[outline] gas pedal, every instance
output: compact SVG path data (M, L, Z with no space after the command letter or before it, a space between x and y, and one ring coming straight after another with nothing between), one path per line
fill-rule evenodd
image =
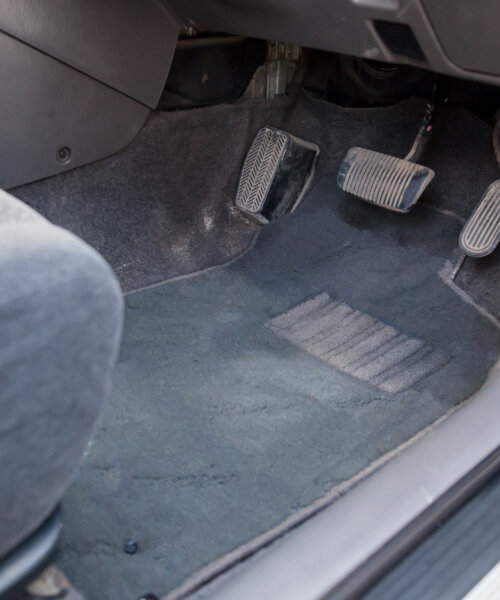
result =
M462 250L469 256L478 258L486 256L492 253L500 241L500 179L490 185L483 196L479 204L474 211L461 232L459 243Z
M342 162L338 175L338 185L344 191L352 194L368 202L393 211L406 213L414 206L421 195L434 176L434 171L428 168L404 159L399 159L395 157L363 148L353 147L347 153Z
M246 156L241 173L235 203L236 207L248 218L262 225L274 220L284 214L293 212L299 205L311 183L319 150L317 145L280 130L264 126L257 134Z
M405 213L411 210L435 175L434 170L416 163L423 151L432 133L431 121L434 108L432 102L427 105L422 123L411 149L407 156L403 159L363 148L353 147L346 154L340 167L337 180L339 187L344 191L354 195L368 202L393 211Z

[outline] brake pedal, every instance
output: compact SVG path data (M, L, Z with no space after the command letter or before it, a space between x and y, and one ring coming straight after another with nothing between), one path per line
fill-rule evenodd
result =
M284 214L293 212L301 202L312 181L316 162L320 151L317 145L280 130L264 126L257 134L246 156L241 173L235 203L236 207L248 218L260 224L265 224L276 219Z
M354 147L347 152L340 167L337 180L339 187L344 191L354 195L368 202L393 211L406 213L412 209L425 189L435 176L434 170L416 163L421 154L432 132L431 122L433 111L433 104L428 104L422 124L409 153L404 159L362 148Z
M500 179L490 185L483 196L479 204L474 211L461 232L459 243L462 250L469 256L478 258L486 256L492 253L500 241Z

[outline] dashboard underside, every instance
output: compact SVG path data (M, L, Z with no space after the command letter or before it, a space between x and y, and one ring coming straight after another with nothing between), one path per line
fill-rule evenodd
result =
M4 118L0 124L0 150L4 159L0 167L0 187L6 189L80 166L107 156L126 146L137 134L151 109L156 107L166 81L180 32L184 28L278 41L377 61L409 65L459 78L500 86L500 37L496 35L495 2L462 0L279 0L71 0L63 3L36 3L31 0L5 0L0 11L0 80L5 83L0 101L0 110Z
M497 34L498 4L492 0L473 2L466 0L337 0L211 0L169 0L170 5L185 23L198 28L262 37L372 59L397 63L407 63L449 75L491 83L500 84L500 39Z

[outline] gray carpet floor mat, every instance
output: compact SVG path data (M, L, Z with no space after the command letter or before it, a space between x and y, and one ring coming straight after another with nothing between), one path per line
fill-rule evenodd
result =
M324 156L313 188L297 212L262 230L251 252L225 267L128 295L123 346L114 379L114 387L95 440L65 499L65 527L58 564L89 598L132 600L147 592L163 595L201 568L275 526L350 478L436 420L482 385L500 350L500 332L437 276L455 251L461 222L453 216L434 211L422 204L407 216L391 214L344 195L336 186L334 166L351 143L380 143L379 149L404 152L408 141L401 129L415 119L411 102L384 110L345 111L322 103L301 100L276 110L247 108L244 131L247 141L265 119L321 144ZM409 387L391 387L386 379L327 360L347 347L358 367L373 365L378 349L368 347L367 327L397 338L399 346L380 338L380 348L393 377L405 377ZM440 358L425 370L405 344L416 344L414 351L435 352ZM134 556L122 551L126 538L137 539L140 548ZM224 120L237 106L206 109ZM407 376L415 364L421 367L420 376ZM323 330L331 333L324 338L313 337ZM332 355L322 355L321 342Z
M225 266L127 295L124 339L113 390L94 441L64 501L65 523L58 563L89 600L135 599L148 592L163 595L201 568L283 522L346 481L447 412L481 385L500 350L500 332L472 305L467 303L438 275L447 261L455 261L459 230L489 183L498 177L488 126L460 107L447 106L436 125L437 134L421 162L435 169L437 176L415 210L408 215L392 214L343 194L336 185L336 172L346 150L355 144L404 157L418 127L423 103L414 99L383 109L344 109L300 95L296 97L152 115L143 131L127 149L103 161L12 191L58 224L68 227L99 249L114 267L126 292L223 264ZM237 217L231 208L242 160L257 130L265 124L281 128L321 145L315 184L296 213L264 228L256 239L256 228ZM498 265L498 251L485 265L477 288L472 278L465 283L491 304L496 302L489 275ZM138 541L138 552L131 556L122 550L128 537Z

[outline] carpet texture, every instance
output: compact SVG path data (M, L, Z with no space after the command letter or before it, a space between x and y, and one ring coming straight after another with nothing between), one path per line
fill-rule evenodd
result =
M435 275L454 245L459 228L449 218L423 208L411 215L399 241L380 242L394 225L372 206L360 208L372 225L361 231L339 219L330 181L317 185L300 212L263 230L253 251L227 268L127 296L126 325L121 357L115 373L114 390L92 449L65 500L66 525L59 563L78 588L92 598L132 598L148 591L163 595L200 568L274 526L313 501L425 427L479 387L500 350L500 334ZM271 319L322 293L346 300L349 305L419 339L451 358L442 368L400 394L390 394L351 377L282 338L266 326ZM131 557L122 551L126 538L138 539L140 552Z
M303 93L291 98L284 97L271 101L256 101L169 113L153 112L144 128L127 148L113 156L93 164L15 189L10 191L52 221L74 232L102 253L116 272L125 292L231 261L249 248L259 229L242 219L232 208L242 162L257 130L266 125L282 128L319 144L322 150L318 165L319 176L337 172L344 154L350 146L358 145L401 157L408 153L426 104L416 99L383 109L343 109L326 102L311 100ZM491 128L474 115L459 106L447 105L438 110L434 135L421 161L436 171L436 176L420 202L456 214L459 219L466 220L490 183L498 177L498 168L492 149ZM344 202L344 218L360 218L356 211L359 201Z
M384 109L342 109L301 95L272 102L262 101L153 116L134 146L106 161L15 192L58 223L62 220L92 239L112 264L133 263L117 271L129 290L231 260L251 245L256 230L234 216L231 207L242 159L257 130L264 125L279 127L321 146L315 183L297 212L263 228L252 250L228 266L127 295L124 343L114 379L114 389L95 440L65 500L65 526L59 559L62 569L89 599L135 598L147 592L163 595L203 566L282 522L408 439L479 388L500 350L500 332L437 277L455 251L463 221L497 169L490 148L490 129L477 118L460 108L448 107L442 115L442 131L421 162L437 170L436 178L415 210L407 215L390 213L347 196L335 185L338 167L347 148L357 145L403 156L411 145L424 105L415 99ZM439 365L396 394L340 370L272 330L268 323L322 294L350 308L387 331L397 331L440 354ZM208 232L201 216L204 207L222 216ZM138 541L138 552L131 556L122 550L128 537ZM98 179L98 195L89 184ZM64 189L54 187L64 177ZM120 175L131 184L122 187Z
M114 269L125 292L170 278L183 275L228 262L244 252L252 243L258 229L233 212L231 202L239 175L240 165L246 151L248 111L229 113L226 118L205 117L202 111L190 111L186 113L153 113L140 133L130 146L116 155L87 166L11 190L12 194L27 203L53 222L74 232L98 250Z
M455 277L454 282L456 284L470 295L477 303L483 307L500 322L500 251L497 250L495 253L482 259L478 259L466 258L460 269Z

